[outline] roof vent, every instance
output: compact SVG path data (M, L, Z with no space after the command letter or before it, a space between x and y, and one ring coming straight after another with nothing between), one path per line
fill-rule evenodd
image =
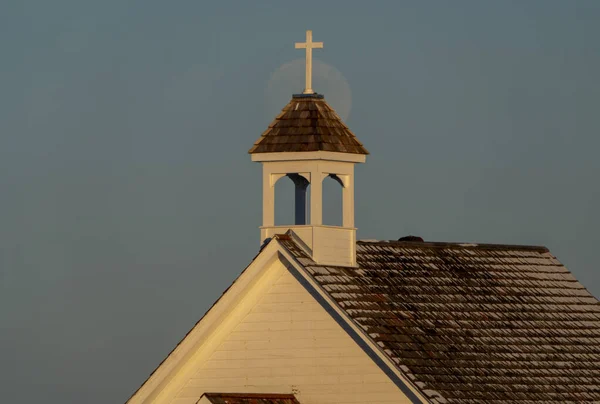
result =
M399 241L418 242L424 242L423 238L422 238L418 236L409 235L409 236L402 237L397 240Z

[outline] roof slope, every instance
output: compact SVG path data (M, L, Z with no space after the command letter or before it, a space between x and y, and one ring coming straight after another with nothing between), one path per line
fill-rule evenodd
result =
M211 404L300 404L293 394L262 394L240 393L206 393L202 396L207 398Z
M289 238L281 238L280 242L291 252L321 286L337 303L423 392L434 390L451 403L519 403L600 401L600 303L544 247L530 247L404 242L357 242L358 268L318 266Z
M249 151L250 154L257 153L285 152L325 151L360 154L368 154L368 152L332 108L327 104L322 95L316 94L305 95L301 94L293 96L292 100L284 107L282 111L269 126Z

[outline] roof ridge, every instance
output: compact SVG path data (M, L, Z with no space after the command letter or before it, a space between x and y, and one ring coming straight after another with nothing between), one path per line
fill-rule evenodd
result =
M363 239L365 240L357 240L357 244L393 244L404 245L412 247L422 247L445 248L467 248L488 249L521 250L549 252L549 250L546 246L508 244L492 243L480 243L458 242L444 242L426 241L422 242L418 241L383 240Z

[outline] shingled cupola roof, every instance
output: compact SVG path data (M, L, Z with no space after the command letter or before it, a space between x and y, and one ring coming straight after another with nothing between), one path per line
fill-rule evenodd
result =
M344 123L332 107L327 104L322 94L296 94L260 137L249 151L250 154L261 153L292 152L303 152L322 151L361 154L365 155L369 153L363 145Z

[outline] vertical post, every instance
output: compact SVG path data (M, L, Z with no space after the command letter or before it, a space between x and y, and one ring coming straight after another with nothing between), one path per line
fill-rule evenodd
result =
M274 207L274 202L275 196L274 187L272 183L272 177L271 173L266 164L263 164L263 221L262 226L274 226L275 222Z
M307 211L306 207L306 192L309 182L302 176L298 174L288 174L288 177L294 182L295 186L295 225L306 225L306 215Z
M310 210L311 208L310 223L312 225L322 225L322 187L323 175L319 169L318 162L313 167L311 174L311 193Z
M355 226L354 219L354 175L344 175L344 185L342 190L343 208L343 215L342 226L348 228L352 228Z

